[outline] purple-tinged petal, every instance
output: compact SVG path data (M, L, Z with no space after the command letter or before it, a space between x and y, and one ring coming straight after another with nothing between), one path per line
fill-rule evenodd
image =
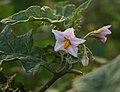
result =
M106 25L108 26L104 26L101 28L100 29L104 28L102 29L106 28L104 29L108 28L107 29L111 27L111 25Z
M111 34L111 31L107 29L103 30L100 34L100 35L105 36L108 34Z
M63 32L66 39L74 38L75 37L74 32L75 30L73 28L69 28L67 29Z
M107 39L106 35L109 34L111 34L111 31L108 29L112 26L110 25L106 25L108 26L103 26L103 27L94 32L94 35L100 39L103 43L105 43Z
M70 41L72 45L77 46L80 44L84 43L86 40L74 37L75 38L70 40Z
M66 50L67 52L68 53L74 56L75 57L77 57L78 49L78 47L70 45Z
M52 29L53 34L54 33L56 40L59 40L64 41L64 36L63 32L55 30Z
M64 50L64 47L63 44L64 46L63 42L59 41L56 41L56 43L54 49L55 51Z
M87 66L89 63L89 59L87 55L85 55L83 56L81 62L82 60L82 65L85 66Z
M110 26L112 25L107 25L109 26L105 26L99 29L100 30L102 30L100 34L101 35L106 36L107 34L111 34L111 32L108 28L112 27Z
M103 36L101 37L100 38L103 43L105 43L107 41L107 37Z

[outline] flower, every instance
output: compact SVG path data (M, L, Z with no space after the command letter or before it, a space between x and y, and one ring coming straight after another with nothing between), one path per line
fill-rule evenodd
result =
M78 49L77 45L78 46L80 44L84 43L85 41L86 40L75 37L74 32L75 30L73 28L69 28L67 29L63 32L56 30L52 30L52 31L54 34L56 39L56 43L54 49L56 51L62 50L66 52L67 53L71 54L72 56L77 57Z
M87 66L89 63L89 59L86 53L85 56L84 54L81 61L83 65L83 66Z
M105 43L107 39L106 35L109 34L111 34L111 31L108 29L112 26L110 25L106 25L108 26L104 26L96 31L94 31L92 32L98 35L94 35L99 38L100 38L103 43Z

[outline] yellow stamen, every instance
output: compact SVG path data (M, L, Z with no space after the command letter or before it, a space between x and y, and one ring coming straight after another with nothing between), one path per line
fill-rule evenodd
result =
M67 49L68 48L70 44L70 40L66 39L64 41L64 49Z

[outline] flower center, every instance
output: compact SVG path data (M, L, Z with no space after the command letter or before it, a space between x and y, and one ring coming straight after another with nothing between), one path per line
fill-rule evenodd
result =
M70 44L70 40L66 39L64 41L64 49L67 49L68 48Z

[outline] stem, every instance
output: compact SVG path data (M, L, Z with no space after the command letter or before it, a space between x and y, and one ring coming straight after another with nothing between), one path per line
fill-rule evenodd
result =
M59 51L59 52L61 56L61 60L63 63L64 57L64 53L61 51Z
M51 86L54 82L60 78L65 74L67 73L63 71L63 70L58 73L54 74L54 75L42 88L37 92L43 92Z
M69 68L69 65L67 63L66 66L58 72L54 74L54 75L41 89L37 92L43 92L49 88L53 83L63 76L68 73L72 73L77 75L81 75L83 73L79 71L74 69Z
M83 39L87 38L89 35L93 33L94 32L89 32L88 34L83 37Z
M60 78L61 77L55 76L53 76L52 79L49 80L38 92L43 92L51 86L56 80Z
M88 53L87 52L85 44L83 44L84 50L84 55Z
M93 54L90 49L86 46L86 48L90 53L92 56Z

